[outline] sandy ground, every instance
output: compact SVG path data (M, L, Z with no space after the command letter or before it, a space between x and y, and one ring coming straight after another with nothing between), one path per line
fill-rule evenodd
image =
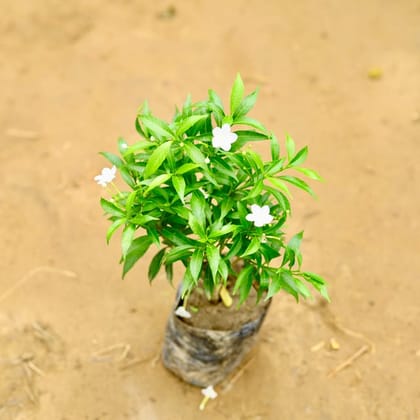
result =
M0 33L0 240L0 419L43 420L196 419L369 419L412 420L420 418L420 220L420 4L418 0L297 1L174 1L175 14L167 1L1 0ZM276 297L250 362L235 380L218 387L220 396L201 413L197 410L201 399L199 390L178 380L164 369L158 359L165 323L175 294L161 275L150 288L145 275L146 260L121 282L118 240L107 247L104 237L107 226L98 202L103 190L92 181L105 162L96 152L116 149L116 138L122 134L130 142L137 138L132 124L138 105L148 97L153 110L164 118L171 116L174 103L181 104L189 91L197 101L212 87L226 97L237 70L241 72L249 89L261 86L259 101L253 114L281 136L289 131L300 145L310 145L309 165L319 170L328 182L316 185L318 201L296 193L290 233L305 228L305 267L330 278L331 306L322 306L317 300L297 305L287 296ZM327 373L355 354L361 356L333 377ZM328 343L333 336L341 346L337 351L330 350ZM383 76L372 80L367 73L378 68ZM267 148L257 147L267 157Z

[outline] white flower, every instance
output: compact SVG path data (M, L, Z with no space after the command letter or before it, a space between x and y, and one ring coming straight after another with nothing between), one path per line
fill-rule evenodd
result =
M212 385L208 386L208 387L201 390L202 394L206 397L210 399L215 399L218 395L216 391L214 389Z
M222 149L228 152L231 148L231 144L235 142L238 138L237 133L231 132L231 128L229 124L223 124L221 128L216 126L212 131L213 135L212 142L213 147Z
M202 389L201 392L204 396L204 397L200 405L200 410L204 410L205 406L209 399L215 399L218 395L216 391L214 389L212 385L211 385L206 388Z
M270 211L269 206L265 205L266 206L261 207L255 204L251 206L251 213L246 216L246 220L254 222L255 226L258 227L265 226L263 225L268 224L273 221L273 217L274 216L270 215Z
M105 187L108 183L112 182L116 175L116 169L115 165L111 167L113 168L103 168L101 174L94 177L94 180L100 185Z
M210 162L210 159L207 157L206 157L204 162L207 164L211 163Z
M183 307L185 306L181 306L176 309L175 314L176 315L179 317L184 318L191 318L191 314Z

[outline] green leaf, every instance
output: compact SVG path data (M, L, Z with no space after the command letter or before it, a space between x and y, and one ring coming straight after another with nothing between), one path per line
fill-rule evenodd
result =
M172 144L173 143L169 141L162 144L155 149L148 160L142 176L146 179L153 175L162 164L165 160L168 154Z
M117 156L111 153L107 152L100 152L100 154L106 158L109 161L118 168L124 165L123 161Z
M148 215L139 215L139 214L134 217L130 218L129 221L130 223L140 225L142 226L149 222L155 220L159 220L157 219L159 218Z
M294 169L302 173L308 177L315 180L322 181L323 181L323 179L316 171L306 168L298 167L294 167Z
M207 258L211 271L213 278L214 281L216 281L219 264L221 256L220 255L219 250L216 246L209 244L208 244L206 248L206 252Z
M106 240L108 244L112 236L115 232L122 224L126 222L126 221L123 217L122 219L118 219L114 221L110 227L108 229L106 235Z
M286 184L279 179L277 178L271 177L267 177L268 181L272 183L275 187L282 191L290 198L291 196L290 192Z
M295 154L295 144L292 138L287 134L286 135L286 143L287 157L289 162L292 160Z
M264 184L264 189L273 195L276 199L280 206L282 210L286 212L290 212L291 209L289 200L288 199L283 193L269 186L265 185Z
M173 177L172 175L172 183L182 203L184 203L184 199L186 183L183 177L178 175L174 175Z
M164 255L166 250L165 249L161 249L153 258L149 265L148 276L149 282L151 283L155 277L156 277L159 272L162 265Z
M129 170L125 167L120 167L120 169L119 170L121 175L124 180L130 187L134 189L136 186L136 184L131 175Z
M118 139L118 149L121 155L125 155L127 151L128 145L126 141L121 137L119 138Z
M234 225L229 223L229 224L222 226L220 229L214 230L211 231L209 237L211 239L225 235L229 233L235 232L238 228L238 226Z
M238 125L245 125L251 127L252 127L263 132L263 133L267 133L267 129L257 120L244 116L239 117L241 118L236 118L233 120L233 124Z
M180 136L186 132L193 126L198 122L208 117L208 116L209 115L206 114L202 115L195 115L185 118L178 127L177 130L177 135Z
M171 178L171 174L161 174L156 177L148 184L147 188L144 193L144 195L146 195L152 190L157 187L158 187L163 184Z
M190 238L189 238L180 232L175 230L171 228L163 228L161 231L161 235L172 243L176 245L187 245L191 247L194 246L199 245L198 242Z
M289 271L281 270L280 272L280 276L283 283L285 284L292 290L298 294L300 294L299 288L295 281L295 280Z
M238 73L235 80L231 91L230 100L230 110L232 115L233 115L240 104L242 100L244 92L244 86L243 82L239 73Z
M271 278L271 282L270 282L267 295L265 300L269 299L276 294L282 289L282 282L279 274L275 273Z
M239 289L240 291L240 305L245 301L248 296L252 286L253 277L252 279L253 267L251 266L247 266L243 268L239 274L234 287L234 293L236 294Z
M106 213L113 216L121 217L125 216L125 215L124 211L123 211L113 203L101 197L100 202L101 206Z
M141 151L148 149L154 145L154 142L153 142L145 140L143 141L141 141L137 142L130 146L125 150L125 154L135 153Z
M262 191L264 186L263 181L258 181L253 188L252 188L247 196L247 199L250 199L256 197L260 195Z
M281 158L281 159L273 161L268 167L266 171L266 175L269 176L271 176L276 175L276 174L284 169L285 158Z
M187 154L192 161L200 166L204 165L205 163L205 157L201 151L197 147L190 143L185 143L184 147Z
M235 239L230 247L229 252L227 253L225 258L228 260L235 256L239 254L239 253L242 248L243 243L242 242L242 238L239 234Z
M306 146L300 150L293 158L294 159L290 160L289 165L290 166L292 167L297 166L304 162L306 160L308 153L308 147Z
M229 271L228 267L226 263L223 259L220 259L219 264L219 272L223 280L226 281L229 275Z
M181 175L185 173L195 169L200 166L201 165L199 165L195 163L188 163L184 164L177 169L175 173L178 175Z
M202 249L196 249L192 255L191 258L190 262L189 267L190 272L195 283L196 281L197 283L199 276L200 278L201 271L204 255L204 253Z
M189 225L194 234L198 235L200 239L204 241L206 238L206 233L203 225L191 212L189 215Z
M195 192L192 195L190 203L192 213L196 219L203 229L204 230L205 230L206 224L206 215L205 211L206 211L207 204L204 198L199 194Z
M245 251L241 256L241 258L251 255L258 251L261 243L261 238L259 237L254 237L249 244Z
M271 155L272 161L277 161L279 158L279 154L280 150L279 143L277 137L273 134L272 134L270 139L270 143Z
M146 252L152 243L152 239L148 236L141 236L141 237L134 239L124 259L123 272L123 279L127 273L134 265Z
M166 138L173 138L174 134L167 123L161 120L150 115L143 115L138 116L139 119L150 132L159 139Z
M223 110L223 104L220 98L217 94L213 89L209 89L208 93L210 101L214 103L216 105L221 109Z
M256 90L250 94L243 99L233 114L233 118L240 118L244 116L252 109L255 104L256 100L257 100L258 90Z
M327 286L325 279L317 274L310 272L302 272L304 279L311 283L314 287L314 288L320 292L321 296L323 296L330 303L330 299L326 285Z
M171 264L179 260L182 260L186 258L191 256L193 249L191 245L181 245L173 248L167 253L165 255L165 264Z
M172 286L173 276L173 264L165 264L165 270L167 279Z
M134 234L136 229L134 225L128 224L124 229L122 235L121 245L122 247L122 253L123 257L125 257L130 246L133 241Z
M294 176L283 175L278 178L288 182L293 185L309 193L310 195L315 196L315 194L311 187L304 181L299 178L293 177Z

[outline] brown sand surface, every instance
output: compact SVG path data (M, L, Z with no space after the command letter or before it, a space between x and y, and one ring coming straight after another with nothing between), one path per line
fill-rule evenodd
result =
M0 419L60 420L179 419L315 419L319 420L354 419L414 420L420 418L420 9L419 0L194 1L76 0L0 0L0 250ZM104 192L92 179L105 164L98 150L116 150L116 138L122 134L130 143L137 138L133 124L137 106L147 98L156 114L170 118L175 103L181 104L189 91L197 101L212 87L226 99L236 72L240 71L249 90L260 86L259 102L252 114L281 136L288 131L300 146L308 144L311 152L308 166L318 169L327 181L314 186L319 200L294 193L294 215L289 225L291 234L304 227L304 266L329 278L332 302L328 307L315 300L298 304L283 294L274 300L250 363L233 380L218 388L220 396L199 413L200 391L169 374L158 360L165 325L175 294L161 274L150 288L145 274L149 256L121 281L117 239L107 247L104 238L108 224L97 201ZM349 357L349 366L333 375L327 375ZM337 351L330 348L331 337L341 346ZM269 151L260 145L255 147L268 158Z

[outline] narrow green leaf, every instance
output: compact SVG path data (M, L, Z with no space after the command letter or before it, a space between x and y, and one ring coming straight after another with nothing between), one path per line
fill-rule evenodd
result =
M123 230L121 242L122 252L123 257L125 257L129 248L131 245L133 241L134 234L136 229L134 225L128 224Z
M190 260L189 269L194 280L196 283L200 276L204 255L203 250L201 249L196 249L192 255Z
M229 275L229 271L228 267L226 263L223 259L220 259L219 264L219 272L223 280L225 281L227 280Z
M204 165L205 163L205 157L201 151L194 145L190 143L185 143L184 147L187 154L192 161L200 166Z
M172 183L182 203L184 203L184 199L186 183L183 177L178 175L174 175L173 177L172 175Z
M229 234L236 231L238 228L238 226L228 223L228 224L221 227L220 229L216 230L210 232L209 238L216 238L225 235L229 233Z
M230 247L229 252L227 253L225 258L228 260L235 256L237 256L242 248L243 243L242 242L242 238L239 234L235 239Z
M241 258L251 255L258 251L261 243L261 238L259 237L254 237L249 244L245 251L241 256Z
M167 253L165 255L165 264L171 264L179 260L181 260L186 259L186 258L191 256L193 249L191 245L181 245L173 248Z
M192 195L190 203L192 213L197 220L199 222L203 229L205 229L206 225L206 210L207 204L205 200L201 195L196 192L195 191Z
M122 219L118 219L114 221L110 227L108 229L106 235L106 240L108 244L112 236L115 232L122 224L126 222L126 221L123 217Z
M282 289L282 282L280 277L281 276L276 273L271 276L271 281L269 285L268 292L265 300L269 299L276 294Z
M244 92L244 86L243 82L239 73L238 73L235 80L231 91L230 100L230 110L232 115L233 115L240 104L242 100Z
M189 225L191 229L194 234L198 235L199 238L204 241L206 238L206 233L204 227L204 225L193 215L195 214L190 213L189 216Z
M219 250L216 246L209 244L208 244L206 248L206 253L208 262L212 273L213 279L215 281L216 281L219 264L221 256L220 255Z
M146 195L152 190L157 187L158 187L163 184L171 178L171 174L161 174L156 177L148 184L147 188L144 193L144 195Z
M293 185L309 193L310 195L315 196L315 194L311 187L304 181L299 178L292 176L287 175L283 175L278 178L288 182Z
M294 167L294 169L302 173L308 177L315 180L322 181L323 181L323 179L316 171L306 168L298 167Z
M141 257L145 254L152 242L152 239L148 236L144 236L134 239L124 259L123 272L123 279L127 273Z
M283 192L290 198L291 196L290 192L286 184L279 179L280 178L268 177L268 181L270 182L277 188Z
M165 270L167 279L172 286L173 278L173 264L165 264Z
M162 265L164 254L165 256L165 249L161 249L153 258L151 262L150 263L148 273L148 277L150 284L159 272Z
M287 134L286 135L286 143L287 157L289 162L292 160L295 155L295 144L292 138Z
M234 293L235 295L239 289L240 293L240 300L239 304L241 304L245 301L248 296L251 289L253 280L252 276L253 268L252 266L247 266L242 269L237 278L234 288Z
M147 163L142 176L146 179L153 175L162 164L165 160L168 154L172 144L173 143L169 141L162 144L155 149L151 155Z
M270 139L270 143L271 155L272 161L277 161L279 158L280 147L279 144L277 137L273 134L272 134Z
M233 114L233 118L241 118L247 114L253 107L254 106L257 99L258 94L258 90L255 90L255 91L245 97L240 103Z
M296 166L300 165L302 163L306 160L308 153L308 147L306 146L300 150L293 158L289 163L289 166L293 167Z
M136 215L136 216L129 219L129 222L133 224L141 225L142 226L149 222L155 220L159 220L157 219L159 218L148 215Z
M139 151L147 150L154 145L154 142L153 142L145 140L144 141L140 141L135 143L127 148L125 152L127 154L140 152Z
M107 152L101 152L99 153L103 156L114 165L118 168L124 165L123 161L119 157L114 154Z
M266 171L266 175L269 176L277 175L278 173L284 169L285 158L281 158L281 159L273 161L268 167Z
M138 117L139 119L149 131L159 139L166 138L173 138L174 134L167 123L161 120L150 115L139 115Z
M113 216L121 217L125 216L125 214L123 210L122 210L113 203L101 197L100 202L101 206L106 213Z
M233 120L233 124L238 125L243 125L251 127L261 131L266 134L267 134L267 129L257 120L244 116L239 117L241 118L236 118Z
M199 165L195 163L187 163L185 164L184 164L177 169L175 173L178 175L181 175L195 169L200 166L201 165Z
M223 104L220 98L217 94L213 89L209 89L208 94L210 101L214 103L216 105L223 110Z
M185 133L193 126L200 121L208 117L208 116L209 115L206 114L202 115L194 115L186 118L182 120L181 124L178 126L177 131L177 135L180 136Z

